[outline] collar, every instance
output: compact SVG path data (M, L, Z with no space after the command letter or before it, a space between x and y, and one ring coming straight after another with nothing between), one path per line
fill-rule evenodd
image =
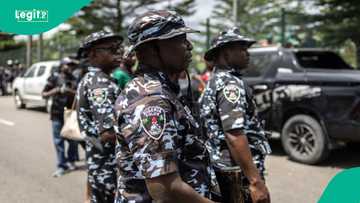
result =
M171 89L177 96L180 92L180 86L178 82L179 81L173 82L169 79L168 75L162 72L160 72L158 73L162 81L164 81L165 85L169 87L169 89Z
M146 65L142 64L140 69L145 70L144 73L144 78L148 77L152 79L156 79L160 81L161 85L166 88L167 88L173 92L177 95L180 93L180 87L177 81L176 83L175 83L170 80L167 74L163 72L158 70L159 69L152 68ZM151 70L156 70L154 71L149 71Z
M88 68L89 72L99 73L103 76L110 80L110 81L115 82L115 79L111 77L112 76L102 71L103 70L98 67L92 66L89 67Z
M93 66L90 66L89 68L88 66L88 70L91 72L97 72L101 71L101 69L97 67Z
M105 77L111 78L109 74L105 73L101 68L93 66L92 66L87 69L91 72L99 72L105 75L107 76Z
M215 73L218 72L226 72L234 75L237 76L241 77L242 75L241 71L238 68L230 66L220 65L215 65L213 72Z

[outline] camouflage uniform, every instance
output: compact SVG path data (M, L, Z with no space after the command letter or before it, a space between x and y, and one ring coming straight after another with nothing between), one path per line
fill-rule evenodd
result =
M215 65L210 79L199 101L201 106L200 114L204 122L208 138L207 145L210 155L212 164L216 170L236 166L230 155L225 138L225 132L236 130L240 131L247 137L254 162L263 178L265 169L264 164L265 155L269 154L271 150L261 124L258 120L254 102L250 90L246 85L242 79L239 71L231 67L223 67ZM254 41L239 35L237 29L232 29L228 31L221 33L219 37L214 40L212 48L206 53L205 58L210 60L217 49L227 43L235 41L240 41L245 43L249 43L249 47ZM246 187L250 184L244 175L242 175L242 184ZM247 190L247 201L251 201Z
M88 171L88 181L91 187L91 202L113 202L115 194L116 184L116 175L115 144L110 142L100 142L100 136L103 132L114 130L114 106L116 99L120 92L115 82L113 82L111 77L100 69L95 67L89 67L89 71L82 79L78 87L77 94L78 104L77 109L80 131L86 135L86 155ZM92 36L103 36L105 35L98 34Z
M127 85L123 92L117 99L116 106L119 128L118 145L116 150L117 162L120 174L118 192L118 202L129 202L136 199L140 200L134 202L149 202L140 199L149 197L146 190L144 179L149 178L154 178L163 175L178 172L184 181L194 188L197 192L204 196L209 197L209 175L208 155L204 143L201 137L197 137L195 132L199 126L191 114L191 110L176 97L179 92L179 87L168 80L165 74L157 73L137 77ZM136 193L135 197L127 193Z
M117 100L115 108L117 115L117 132L118 144L116 150L117 163L119 171L118 188L115 203L129 202L134 203L144 203L152 201L145 184L145 180L177 172L185 183L189 184L194 190L205 197L209 197L210 172L209 163L209 158L204 139L196 134L199 130L199 126L188 106L178 98L180 89L178 84L173 84L164 72L153 71L140 63L140 70L146 69L150 71L140 74L127 84ZM143 42L153 39L160 39L165 36L169 38L191 31L184 24L181 18L172 12L162 11L151 11L136 19L130 28L128 34L133 49Z

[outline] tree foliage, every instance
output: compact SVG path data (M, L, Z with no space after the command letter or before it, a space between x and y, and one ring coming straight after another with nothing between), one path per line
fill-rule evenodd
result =
M324 35L324 39L330 43L336 44L343 43L347 40L350 39L356 43L360 43L360 32L359 28L360 24L360 13L359 15L360 7L360 1L354 0L318 0L317 4L320 8L320 14L315 16L316 21L320 22L318 27Z
M256 39L266 39L270 40L274 43L280 43L282 40L282 22L285 26L285 41L291 42L295 45L300 46L306 37L306 30L308 27L308 19L306 17L306 1L300 1L272 0L254 0L250 1L238 0L237 17L237 21L236 25L240 28L241 33ZM216 4L214 8L213 13L210 20L211 20L212 33L217 33L227 27L235 26L233 14L233 0L216 0ZM284 16L284 21L282 21L282 13Z
M105 29L118 33L125 34L129 23L135 16L148 9L171 9L176 11L180 13L181 15L186 16L194 14L195 0L168 1L158 0L94 0L92 3L85 7L72 18L68 22L77 32L77 36L82 36L87 35L93 32L98 30Z
M267 33L272 33L274 26L278 23L280 15L279 8L274 5L276 5L274 0L260 0L246 1L242 0L238 1L237 14L237 26L239 26L241 32L247 35L254 37L266 37ZM218 0L214 8L213 13L211 17L212 24L214 24L213 28L217 31L222 30L226 27L232 26L234 25L233 14L233 0Z
M16 43L14 39L14 35L3 32L0 31L0 51L4 51L14 49L16 49L22 46L24 45L20 43Z
M360 66L360 29L359 31L360 23L360 1L354 0L315 0L316 3L320 10L320 13L316 15L313 15L313 20L318 23L316 29L321 33L323 44L326 46L338 47L345 44L347 40L351 40L356 46L357 66Z

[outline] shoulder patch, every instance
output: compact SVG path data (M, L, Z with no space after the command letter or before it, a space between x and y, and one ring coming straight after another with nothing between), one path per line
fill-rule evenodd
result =
M106 89L107 88L98 88L91 91L91 98L94 103L100 105L104 103L108 95L108 93Z
M158 141L161 137L163 133L165 128L166 120L165 110L162 108L158 106L149 106L145 108L144 108L141 113L141 123L142 127L147 135L153 139Z
M229 84L223 89L223 93L225 97L229 102L234 103L238 101L240 97L240 89L237 85L233 84Z

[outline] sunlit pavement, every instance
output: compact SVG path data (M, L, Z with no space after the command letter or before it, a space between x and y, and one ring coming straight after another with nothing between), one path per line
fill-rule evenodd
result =
M24 110L16 110L11 96L0 97L0 198L0 202L8 203L21 202L32 202L36 203L41 202L82 202L84 195L84 187L86 179L86 175L84 170L79 170L69 173L62 177L58 178L51 177L51 173L55 170L55 154L51 136L51 125L48 114L38 108L32 108ZM332 152L330 159L317 166L310 166L296 163L289 161L282 150L278 141L272 141L273 153L266 161L267 171L267 181L271 194L272 203L309 203L316 202L330 179L338 172L343 169L360 165L360 148L355 146L339 149ZM83 160L77 165L84 166ZM79 146L82 159L83 157L83 152Z

